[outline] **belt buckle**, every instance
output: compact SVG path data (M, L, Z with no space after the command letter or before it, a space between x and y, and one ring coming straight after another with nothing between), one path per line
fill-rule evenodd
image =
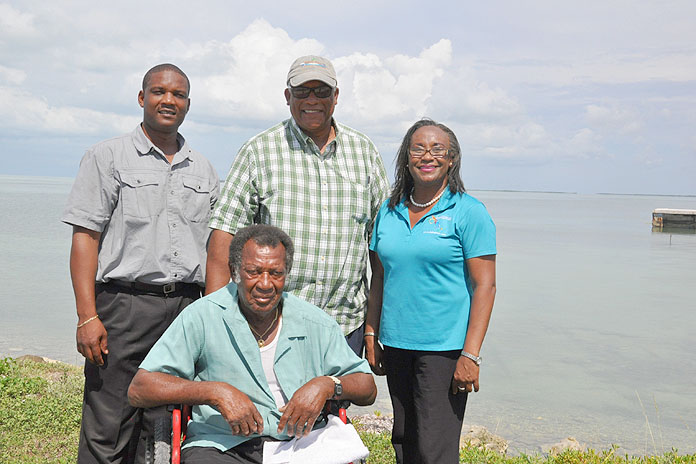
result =
M168 283L163 286L163 291L165 295L169 295L167 294L172 293L176 290L176 284L174 283Z

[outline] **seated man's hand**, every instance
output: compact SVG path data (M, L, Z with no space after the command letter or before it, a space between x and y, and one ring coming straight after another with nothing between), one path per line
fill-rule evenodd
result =
M261 434L263 431L263 419L255 406L245 393L226 383L222 382L215 382L214 400L210 403L218 409L229 424L234 435L242 435L247 436L253 433Z
M329 377L324 376L320 377L316 377L308 382L295 392L293 396L284 407L279 409L283 414L280 419L278 427L278 433L282 433L287 428L287 435L298 437L305 436L309 434L326 401L332 397L334 393L334 383Z

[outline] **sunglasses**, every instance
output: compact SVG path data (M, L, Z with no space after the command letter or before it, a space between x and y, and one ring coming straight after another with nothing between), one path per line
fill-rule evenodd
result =
M304 99L309 97L310 93L314 93L315 97L321 99L330 97L333 93L333 88L329 86L326 85L312 88L300 86L296 87L289 87L290 92L293 97L300 99Z

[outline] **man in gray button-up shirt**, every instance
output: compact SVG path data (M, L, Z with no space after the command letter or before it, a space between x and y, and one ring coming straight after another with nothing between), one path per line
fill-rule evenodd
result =
M141 426L147 431L159 412L135 409L128 405L126 390L140 363L154 343L183 308L198 297L205 282L206 244L209 236L208 221L219 190L218 176L208 160L190 148L178 131L190 106L188 77L177 67L169 63L153 67L145 76L137 99L144 112L143 121L132 133L102 142L89 149L82 160L62 220L73 226L70 266L77 307L77 349L85 358L85 392L78 461L82 463L101 462L142 462L145 447L139 438Z

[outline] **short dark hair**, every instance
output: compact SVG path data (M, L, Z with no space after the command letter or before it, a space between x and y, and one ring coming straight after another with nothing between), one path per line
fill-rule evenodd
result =
M434 126L442 130L448 135L450 144L449 153L452 159L452 165L448 172L448 185L451 193L462 193L466 191L460 175L461 156L459 143L454 132L445 125L428 118L423 118L412 125L408 130L397 153L395 173L395 180L389 200L388 207L392 209L409 195L412 191L414 183L410 172L408 166L410 156L409 150L413 135L419 128L427 126Z
M294 245L292 240L284 231L277 227L264 224L256 224L240 229L234 236L230 244L229 257L229 262L230 270L233 272L241 267L242 259L242 251L244 247L249 240L253 240L257 245L275 248L281 243L285 249L285 263L286 273L289 273L292 267L294 252Z
M147 90L146 89L149 84L153 74L164 71L172 71L184 77L187 83L187 93L190 92L190 82L187 76L180 68L173 64L169 63L162 63L164 64L159 64L153 67L144 75L142 83L142 91Z

